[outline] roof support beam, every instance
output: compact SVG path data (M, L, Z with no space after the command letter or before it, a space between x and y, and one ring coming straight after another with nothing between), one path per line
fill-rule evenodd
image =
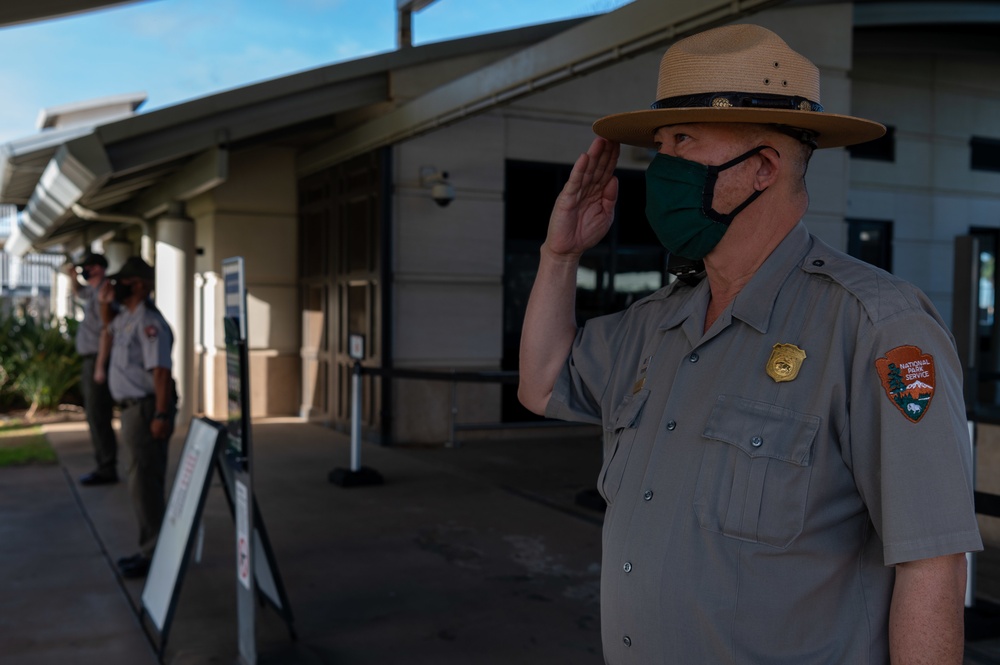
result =
M200 194L221 185L228 178L228 150L221 148L214 148L201 153L180 170L142 193L132 207L137 215L147 219L166 213L170 204L175 201L187 201Z
M312 173L385 145L389 145L482 112L499 105L657 47L706 28L724 23L778 4L785 0L672 0L669 4L659 0L636 0L631 4L586 22L421 96L347 133L304 152L296 163L301 176Z

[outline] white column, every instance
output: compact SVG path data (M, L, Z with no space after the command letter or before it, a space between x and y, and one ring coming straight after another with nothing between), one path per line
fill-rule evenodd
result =
M194 339L194 318L193 314L195 258L195 233L193 220L185 216L182 204L177 204L156 221L155 302L174 332L173 361L173 373L176 380L180 397L177 422L179 426L186 426L192 415L196 392L193 367Z
M57 269L53 270L51 278L50 295L50 313L58 319L69 318L75 318L75 312L72 306L72 296L70 278L63 270L63 265Z
M226 395L216 393L219 383L225 386L225 379L217 376L219 369L218 356L225 353L224 342L224 334L221 329L223 307L222 282L219 273L208 271L201 274L204 285L202 290L201 343L204 349L203 366L204 412L210 417L225 421L228 415L227 409L228 399Z
M107 274L111 275L117 273L121 268L125 262L133 253L132 248L132 244L124 240L113 240L103 243L104 255L108 263Z

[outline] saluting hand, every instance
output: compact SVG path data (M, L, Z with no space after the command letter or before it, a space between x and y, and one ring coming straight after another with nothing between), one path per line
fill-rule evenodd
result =
M556 255L577 258L585 251L598 243L605 236L613 221L615 205L618 193L618 181L614 174L619 154L619 144L597 137L592 143L588 151L580 156L575 163L568 180L557 199L551 215L545 245L549 251Z
M114 301L114 288L110 281L111 280L105 280L101 286L97 294L98 302L103 305L111 305Z

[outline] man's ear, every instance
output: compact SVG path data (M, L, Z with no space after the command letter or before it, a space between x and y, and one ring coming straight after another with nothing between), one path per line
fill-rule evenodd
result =
M782 161L782 158L776 149L769 147L757 153L756 157L760 158L758 167L754 175L754 188L758 191L762 191L775 184L778 180L779 174L783 166L787 168L787 163Z

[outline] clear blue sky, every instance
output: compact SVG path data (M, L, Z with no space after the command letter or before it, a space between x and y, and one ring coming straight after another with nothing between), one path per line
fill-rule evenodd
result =
M0 107L0 142L36 133L35 123L41 108L123 93L146 91L149 98L141 110L149 110L223 90L305 69L394 49L396 36L395 0L153 0L121 7L13 27L0 28L0 86L4 100ZM414 15L413 40L418 44L609 11L632 0L440 0Z

